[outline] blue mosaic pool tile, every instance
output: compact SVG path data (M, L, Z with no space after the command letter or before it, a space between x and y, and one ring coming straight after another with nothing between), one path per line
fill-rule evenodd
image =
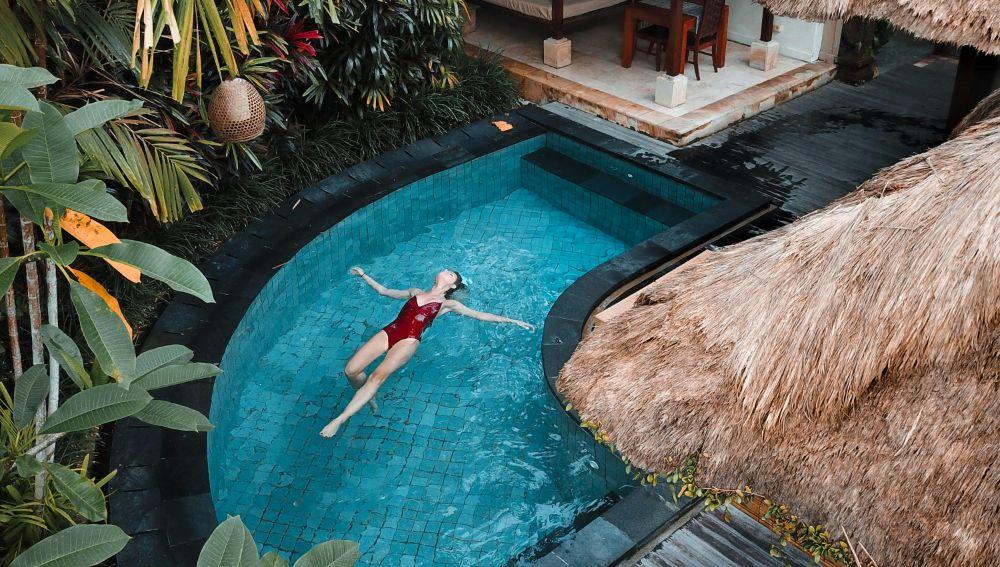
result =
M555 406L540 374L538 334L447 316L432 326L418 355L379 392L382 409L377 416L363 409L333 441L320 438L316 432L352 394L340 372L352 350L393 316L400 305L374 295L345 273L349 265L360 264L388 285L421 283L435 269L447 264L471 278L473 307L496 309L540 322L557 294L585 271L644 237L648 220L594 195L578 195L571 217L540 197L559 182L523 170L520 158L551 140L540 136L416 182L358 211L305 247L264 288L235 333L222 362L225 373L216 381L211 417L216 427L209 436L212 489L218 515L241 514L263 550L276 549L296 557L325 539L346 538L360 542L364 565L498 565L613 491L629 485L623 468ZM454 353L457 338L472 345L462 355Z
M722 201L719 197L698 189L682 181L661 175L625 161L594 148L555 133L547 133L546 138L546 146L556 150L583 163L599 168L603 171L695 213L701 212Z

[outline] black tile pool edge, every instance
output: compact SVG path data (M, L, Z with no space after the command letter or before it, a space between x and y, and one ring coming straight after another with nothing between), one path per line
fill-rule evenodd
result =
M362 207L410 183L453 166L550 131L606 151L622 159L681 180L724 198L720 204L650 239L585 274L559 297L545 321L542 346L544 374L552 392L562 404L554 387L555 378L581 336L586 317L619 286L696 250L731 228L771 207L768 200L755 194L742 195L708 173L680 167L662 157L649 155L628 143L531 105L386 153L377 158L358 164L297 193L269 214L223 244L200 268L212 284L217 303L207 305L186 294L176 294L141 345L144 350L168 344L182 344L194 350L198 361L219 362L232 335L249 306L277 269L310 241ZM118 567L195 565L199 550L217 523L209 486L206 434L159 429L130 418L116 422L112 436L109 467L119 472L110 485L110 520L133 538L117 558ZM163 390L162 398L209 414L214 380L186 383ZM514 127L503 133L490 122L499 118Z

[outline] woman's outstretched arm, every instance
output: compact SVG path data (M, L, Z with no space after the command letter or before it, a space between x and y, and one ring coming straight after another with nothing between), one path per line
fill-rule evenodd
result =
M442 306L443 310L451 311L464 316L487 322L506 323L513 324L530 331L534 331L535 327L527 322L498 315L486 312L476 311L455 300L446 300Z
M378 293L383 296L398 299L408 299L421 291L419 288L410 288L402 290L388 288L379 283L369 276L359 267L352 267L349 272L353 275L360 277L371 287Z

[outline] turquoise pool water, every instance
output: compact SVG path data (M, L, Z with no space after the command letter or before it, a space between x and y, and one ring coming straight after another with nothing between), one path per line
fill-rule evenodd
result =
M295 557L322 540L340 538L360 541L363 565L501 565L630 483L620 463L570 421L546 390L540 363L541 328L550 305L579 275L666 227L546 173L520 159L542 145L572 150L565 139L534 138L412 184L358 211L304 248L278 272L249 309L227 349L214 391L211 417L217 428L209 435L209 464L213 498L219 518L240 514L263 550L276 549ZM362 410L332 440L319 437L318 430L344 407L353 393L341 371L352 351L394 317L403 303L382 297L346 272L351 265L362 265L372 277L390 287L428 286L439 268L461 271L471 288L465 302L472 307L526 320L540 327L535 333L447 314L435 321L409 365L389 379L379 393L380 413Z

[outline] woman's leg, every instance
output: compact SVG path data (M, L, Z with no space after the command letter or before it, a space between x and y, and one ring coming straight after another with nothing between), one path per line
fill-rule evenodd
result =
M344 372L349 383L356 390L360 389L365 383L366 379L365 369L376 359L388 350L388 334L383 330L374 335L354 353L345 366ZM378 412L378 407L373 398L370 403L373 412Z
M414 354L419 344L418 339L404 339L388 350L384 359L368 377L364 384L355 394L344 411L327 425L320 433L323 437L331 437L335 435L340 426L356 413L373 398L378 389L390 375L406 364Z

